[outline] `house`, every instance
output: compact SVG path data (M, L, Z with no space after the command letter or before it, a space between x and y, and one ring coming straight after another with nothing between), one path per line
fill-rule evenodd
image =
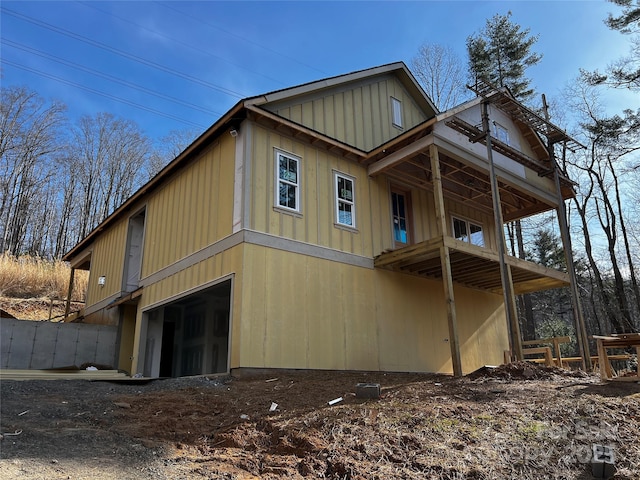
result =
M491 89L453 109L440 114L403 63L394 63L289 88L240 101L65 256L73 268L90 270L84 321L118 325L118 368L148 376L177 376L222 372L240 368L274 368L446 372L459 375L487 364L502 364L504 350L518 351L520 340L512 302L515 294L569 285L571 275L504 254L502 223L560 207L574 194L571 182L556 171L545 142L573 142L561 131L518 103L506 91Z

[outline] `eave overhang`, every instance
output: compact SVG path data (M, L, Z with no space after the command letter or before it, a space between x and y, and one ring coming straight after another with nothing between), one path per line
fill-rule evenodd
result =
M214 139L232 128L237 128L246 117L246 112L244 108L244 101L240 101L193 142L181 153L150 180L139 189L74 247L65 254L61 259L73 263L73 259L91 244L99 234L116 222L120 217L128 212L148 194L160 186L169 177L190 163L189 162L197 157L198 153L209 146Z
M359 149L309 128L278 115L255 105L248 104L245 107L248 113L248 117L252 120L265 125L270 128L296 139L326 150L329 152L360 163L367 157L367 152Z

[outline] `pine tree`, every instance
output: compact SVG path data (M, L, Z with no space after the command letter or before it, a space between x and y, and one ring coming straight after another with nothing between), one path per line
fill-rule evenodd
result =
M531 86L531 80L525 76L525 72L528 67L535 65L541 60L542 55L531 51L532 46L537 42L538 36L530 36L530 29L521 29L520 25L511 22L511 11L506 15L497 14L487 21L485 26L478 34L469 36L467 40L467 50L469 58L469 74L474 82L480 80L499 86L506 86L518 100L526 101L534 97L535 91Z
M619 16L608 15L605 24L611 29L630 36L631 47L629 55L617 60L608 66L606 74L596 71L581 70L582 76L592 85L607 85L616 88L624 88L634 91L640 90L640 34L640 0L608 0L623 9Z

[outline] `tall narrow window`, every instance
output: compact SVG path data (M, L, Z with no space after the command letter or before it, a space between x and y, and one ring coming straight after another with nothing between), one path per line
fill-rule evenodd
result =
M355 198L354 179L339 173L335 173L336 208L336 218L337 224L356 228L355 227Z
M299 191L300 185L299 181L300 165L299 158L277 151L276 154L276 174L277 178L276 193L276 205L280 207L300 212Z
M404 244L406 245L411 243L411 234L410 201L409 192L393 189L391 193L392 207L393 235L395 244Z
M394 126L399 128L403 128L402 115L402 105L401 101L391 96L392 116L392 121Z
M478 246L484 247L485 245L482 226L466 220L454 217L453 218L453 232L456 239Z

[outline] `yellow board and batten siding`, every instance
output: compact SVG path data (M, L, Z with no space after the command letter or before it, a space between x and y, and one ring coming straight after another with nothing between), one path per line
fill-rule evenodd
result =
M373 257L388 249L393 248L390 191L391 182L382 175L373 178L368 176L364 166L257 125L252 128L253 160L251 168L251 183L254 187L251 194L249 229L362 256ZM275 195L276 183L275 157L278 150L295 155L300 161L300 213L294 213L277 208ZM411 192L413 241L418 242L429 240L437 234L433 192L404 186ZM345 174L355 178L355 209L356 229L336 227L334 172ZM451 215L482 224L486 247L495 247L494 221L491 215L481 212L461 203L445 199L448 233L452 234Z
M232 230L235 142L234 138L228 135L222 137L177 173L160 189L150 195L147 203L144 250L142 269L142 279L231 234Z
M230 368L236 368L240 366L240 354L241 322L234 320L242 317L242 287L243 243L221 252L146 287L138 308L134 343L137 347L134 351L132 371L139 371L140 367L135 352L139 351L141 339L142 316L144 312L171 301L195 292L217 281L232 278L232 291L230 323L231 351Z
M408 129L426 120L427 116L419 107L403 85L395 76L385 75L373 80L369 79L363 82L321 91L264 106L269 110L283 117L368 152L403 132L392 124L391 97L395 98L402 103L403 130ZM374 118L377 121L367 121Z
M371 220L372 214L368 198L375 180L368 177L366 168L351 161L256 125L252 130L253 160L251 167L251 180L252 187L249 221L249 229L310 244L317 245L357 255L373 257L371 237ZM276 206L276 169L275 158L277 150L293 155L300 159L300 213L290 212ZM355 178L356 229L335 228L335 198L334 175L336 171Z
M369 269L255 245L244 245L245 274L242 284L242 323L240 337L240 366L256 368L302 368L352 370L416 371L452 372L446 318L446 307L440 282L392 272ZM501 364L503 350L509 346L504 329L503 297L455 286L463 366L466 373L488 363Z
M447 314L441 283L409 275L361 267L258 245L245 245L240 361L241 367L342 369L452 372L451 355L448 339ZM250 229L351 254L372 258L393 245L389 180L382 176L370 178L363 166L255 124L252 130L252 152L251 181L255 186L251 193ZM486 363L500 363L502 352L508 347L501 296L455 286L456 303L464 305L458 317L464 371L470 371ZM275 206L275 154L277 148L300 158L301 214L285 213ZM356 231L335 226L335 170L355 178ZM413 209L413 227L416 243L436 235L433 192L412 188L411 192ZM489 216L447 199L446 211L483 224L487 245L494 245L493 224Z
M91 271L87 291L87 307L96 304L120 293L122 288L125 248L128 226L128 220L122 219L112 226L96 239L91 257ZM98 284L99 277L105 277L104 287Z

